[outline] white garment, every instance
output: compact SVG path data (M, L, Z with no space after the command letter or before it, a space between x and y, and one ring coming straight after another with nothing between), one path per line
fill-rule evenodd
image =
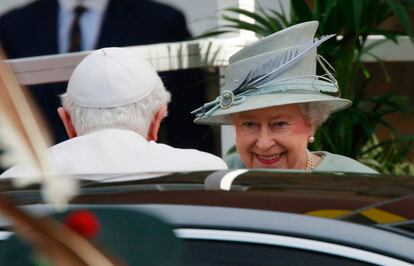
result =
M123 129L103 129L92 133L73 138L58 144L50 148L53 164L58 175L86 175L78 178L100 181L107 181L110 177L123 176L115 180L142 179L160 175L156 173L228 169L226 163L220 158L211 154L192 149L178 149L164 144L160 144L153 141L148 141L140 135L132 131ZM28 165L19 164L6 171L0 176L1 178L14 177L33 177L39 175L39 171ZM133 173L138 173L138 175L128 175L126 178L124 174L130 174ZM143 173L153 173L144 175Z

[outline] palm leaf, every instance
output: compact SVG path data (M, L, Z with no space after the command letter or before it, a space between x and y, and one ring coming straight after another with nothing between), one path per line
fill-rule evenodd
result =
M374 145L367 149L361 152L361 155L371 152L371 151L381 147L387 147L392 144L399 143L404 143L402 144L412 141L414 141L414 134L412 134L410 135L403 136L396 138L395 138L381 142L375 145Z
M386 2L393 12L397 17L400 21L406 34L410 36L412 42L414 43L414 38L413 33L410 26L410 20L408 15L403 5L394 0L386 0Z
M241 14L253 19L256 23L257 24L261 24L261 25L265 31L266 29L269 33L269 34L275 31L276 29L274 23L273 23L267 19L266 20L266 16L262 16L258 14L244 9L238 8L228 8L224 10L228 11L233 12L237 14Z
M218 30L216 31L209 31L197 36L192 39L196 40L194 39L199 39L204 38L211 37L224 34L227 33L234 32L230 30Z
M267 29L259 25L252 23L246 22L236 18L232 18L232 17L226 15L222 15L222 18L227 21L234 23L234 24L223 25L225 26L223 27L228 27L237 29L241 29L245 30L252 31L263 36L267 35L268 33Z
M353 9L354 25L355 25L354 30L357 32L359 32L361 23L361 19L363 12L365 0L359 0L357 1L351 1L351 4Z
M390 40L395 43L398 43L398 41L397 37L405 35L406 34L396 31L387 30L379 29L369 29L366 31L370 34L375 35L381 35L385 37L386 39Z
M358 57L359 60L365 53L369 52L376 47L377 47L384 44L386 41L387 43L387 39L382 39L384 40L378 40L373 42L369 44L364 46L360 51Z
M334 1L319 0L318 2L317 0L316 8L314 13L315 19L317 19L320 23L320 25L318 31L324 33L326 28L327 22L328 22L330 17L331 17L331 13L337 3Z
M286 27L287 26L284 26L282 22L268 15L266 11L261 7L262 6L258 4L256 5L260 15L262 15L267 22L268 20L269 26L270 24L271 33L277 32L278 31Z
M290 23L287 17L281 13L278 12L274 10L272 10L268 11L274 15L274 17L273 17L275 21L279 21L282 27L285 28L293 24L291 23Z
M314 19L313 15L310 9L304 0L291 0L291 6L292 10L296 16L296 23L301 22L310 21Z

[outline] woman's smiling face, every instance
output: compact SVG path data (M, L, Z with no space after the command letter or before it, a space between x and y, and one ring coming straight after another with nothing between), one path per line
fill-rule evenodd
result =
M236 131L236 146L242 160L247 168L270 168L293 169L304 169L307 162L307 156L306 151L309 137L313 135L313 129L310 123L306 121L297 104L291 104L244 112L234 115L234 123Z

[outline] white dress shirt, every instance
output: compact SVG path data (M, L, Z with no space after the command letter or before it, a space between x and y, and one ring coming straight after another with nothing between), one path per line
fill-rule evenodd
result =
M81 50L91 50L95 49L101 28L103 19L108 4L108 0L59 0L58 28L58 45L59 53L67 53L69 49L70 29L74 19L74 9L79 5L83 5L87 10L82 15L80 19L81 35Z

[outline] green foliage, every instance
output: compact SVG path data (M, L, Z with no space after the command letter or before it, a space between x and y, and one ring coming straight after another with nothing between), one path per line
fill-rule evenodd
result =
M375 169L381 169L381 172L385 174L408 175L414 175L414 160L407 160L406 155L412 148L412 144L414 144L414 136L406 136L398 138L393 138L392 140L386 141L380 143L374 134L372 139L368 141L361 154L359 157L359 161Z
M358 159L383 173L406 174L413 174L413 162L405 161L413 142L414 135L399 137L397 130L386 121L386 116L397 113L403 113L410 110L410 105L407 97L398 96L392 91L384 95L368 96L366 91L367 85L373 78L365 64L360 58L368 55L375 59L383 70L385 80L391 80L384 63L372 53L372 49L386 40L397 41L397 36L402 35L409 36L413 42L414 38L407 11L414 6L414 0L315 0L313 7L309 6L305 0L291 0L291 14L286 14L279 4L278 11L257 6L255 13L237 8L230 8L223 11L223 19L229 23L221 28L227 31L241 29L253 31L259 36L265 36L297 23L313 20L319 21L318 36L330 34L337 34L343 38L334 38L321 45L317 52L329 61L336 70L336 75L341 91L341 97L352 100L353 104L347 111L335 113L318 131L312 148L318 150L324 150ZM379 29L379 25L392 16L396 17L403 28L403 32L396 32ZM379 142L375 135L376 130L381 126L388 130L389 139ZM367 36L374 35L384 35L385 39L366 46ZM234 17L241 14L254 19L254 23L244 22Z

